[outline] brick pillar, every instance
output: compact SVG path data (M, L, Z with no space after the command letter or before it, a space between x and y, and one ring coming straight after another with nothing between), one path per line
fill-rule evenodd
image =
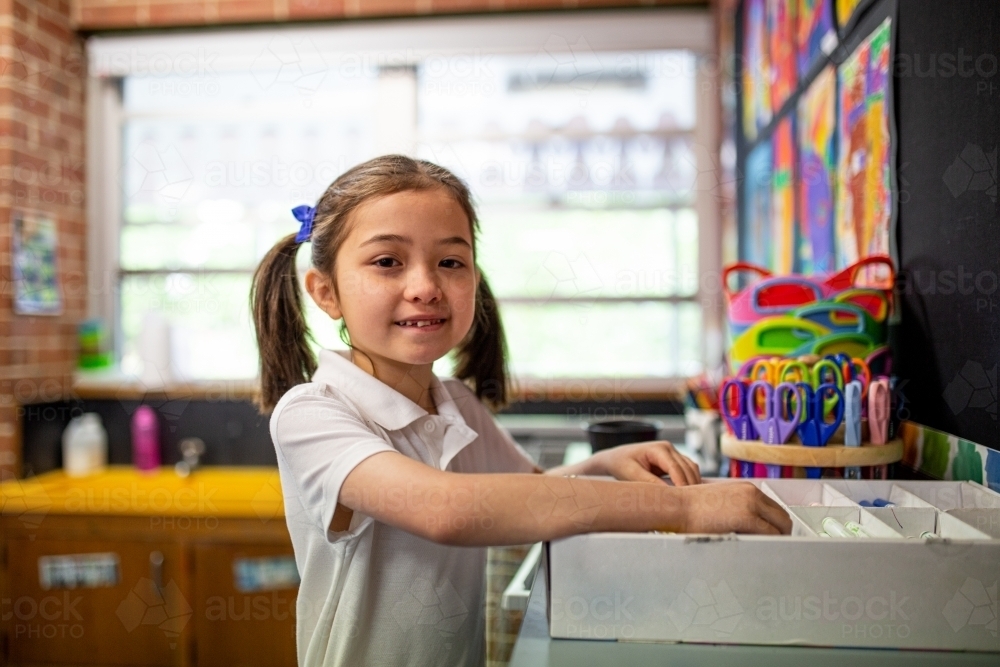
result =
M70 393L76 354L76 328L86 309L85 253L84 184L84 93L86 72L82 41L71 27L71 8L69 0L0 0L0 475L20 474L21 450L17 411L21 405L56 400ZM31 316L14 314L11 253L12 211L18 209L40 211L57 222L57 265L63 300L63 313L56 316Z

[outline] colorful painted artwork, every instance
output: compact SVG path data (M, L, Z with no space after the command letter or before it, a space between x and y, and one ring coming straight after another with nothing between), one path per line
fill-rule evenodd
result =
M770 68L770 85L771 107L776 113L786 101L797 85L797 62L795 44L795 16L797 0L767 0L767 20L769 39L768 57Z
M793 272L796 247L794 169L795 140L792 115L787 115L777 125L772 139L773 145L772 193L771 198L771 241L772 253L769 267L775 274L787 274Z
M742 67L743 107L743 121L744 135L751 140L756 138L758 130L770 122L771 116L770 71L768 61L766 7L766 0L747 0L745 4L744 17L744 50Z
M861 4L861 0L836 0L836 10L838 25L842 28L848 24L854 13L857 7Z
M989 448L911 421L905 421L901 424L899 436L903 440L904 448L903 464L934 478L947 480L968 481L984 485L996 492L1000 492L1000 452Z
M14 311L19 314L40 315L56 315L61 313L62 305L56 261L57 253L56 226L53 220L43 215L16 210L12 214L13 240L13 255L12 276L15 289L14 300Z
M843 268L863 257L875 254L889 254L889 236L892 207L891 192L889 108L891 19L887 18L843 63L838 70L839 103L837 192L835 210L837 238L837 268Z
M741 227L740 249L743 260L767 267L771 265L770 257L771 247L771 219L772 173L773 165L771 141L762 141L748 154L743 186L744 194L743 223Z
M807 274L832 272L835 268L834 231L834 197L836 178L836 74L831 66L821 72L799 99L797 113L799 176L797 187L799 227L796 271Z
M804 76L808 73L810 68L822 54L830 54L836 46L836 33L834 28L831 7L832 0L798 0L797 21L797 33L798 71L800 76Z

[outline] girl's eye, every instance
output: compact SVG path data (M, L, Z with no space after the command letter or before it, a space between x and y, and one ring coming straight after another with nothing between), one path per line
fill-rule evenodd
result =
M389 257L384 257L376 260L375 265L381 268L391 268L398 264L397 260L393 258Z
M445 268L460 268L464 265L462 262L456 259L445 259L440 262L440 265Z

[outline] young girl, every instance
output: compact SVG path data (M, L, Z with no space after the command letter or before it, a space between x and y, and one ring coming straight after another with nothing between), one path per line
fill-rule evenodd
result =
M449 171L428 162L395 155L373 159L344 173L331 184L314 208L295 208L302 229L278 242L256 270L251 297L261 361L261 409L269 411L288 523L301 582L296 606L299 665L481 665L484 661L484 578L486 545L524 544L592 531L789 532L791 523L783 510L749 483L701 485L697 467L665 441L604 449L582 463L543 472L497 424L483 404L502 407L507 397L504 339L495 301L475 260L477 219L467 186ZM313 301L331 318L340 320L350 353L320 350L318 361L311 352L295 267L296 250L311 240L311 266L303 282ZM456 350L458 379L441 379L432 374L432 362ZM579 475L610 476L622 481L583 478ZM669 473L673 487L660 478Z

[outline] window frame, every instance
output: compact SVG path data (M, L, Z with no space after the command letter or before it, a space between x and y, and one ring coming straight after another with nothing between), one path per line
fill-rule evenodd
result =
M317 48L312 57L343 58L345 53L361 58L375 58L393 67L412 67L429 57L473 52L480 55L538 53L553 39L599 51L688 50L696 56L695 126L685 133L693 138L698 179L692 206L698 218L698 290L693 296L597 297L597 301L653 301L701 305L703 338L702 359L707 369L721 363L723 342L721 291L711 278L721 274L720 204L718 191L719 91L711 13L704 9L652 8L645 9L444 17L423 17L365 22L346 21L316 25L284 25L119 35L96 35L88 38L87 123L88 315L112 323L116 360L121 358L122 341L119 287L127 275L173 273L177 271L122 270L118 248L125 216L119 180L123 165L122 128L127 118L123 108L122 81L124 76L139 75L159 62L178 67L197 67L196 60L222 47L225 60L212 59L212 69L227 71L247 69L266 44L277 37L308 41ZM609 378L514 379L514 398L571 397L587 386L600 393ZM623 378L626 398L675 398L684 386L679 377L667 378ZM183 273L249 273L243 270L184 269ZM529 297L514 297L500 302L525 303L535 300Z

